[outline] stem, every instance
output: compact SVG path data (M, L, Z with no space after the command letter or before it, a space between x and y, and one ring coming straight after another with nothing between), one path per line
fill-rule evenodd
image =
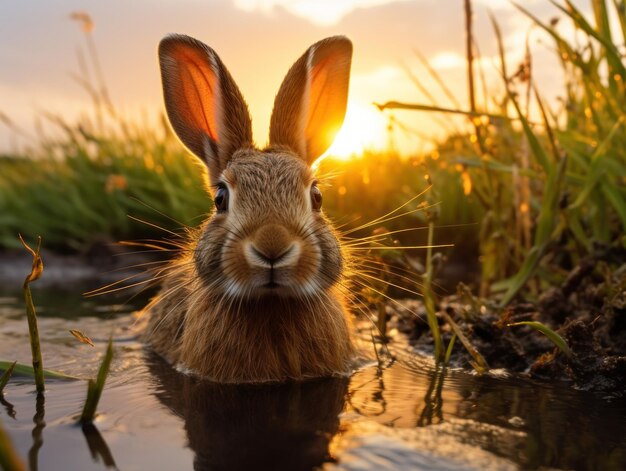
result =
M473 43L472 24L472 11L471 0L464 0L465 14L466 38L466 50L468 69L468 88L471 113L476 111L474 78L473 69L473 60L474 58L472 41Z
M39 338L37 319L36 313L33 302L32 295L28 283L25 283L23 289L27 312L27 318L28 322L30 343L32 356L32 361L35 377L36 389L38 393L42 393L45 389L43 369L43 363Z
M424 277L423 290L424 302L426 310L428 324L434 339L434 356L437 363L442 359L442 343L437 319L435 309L435 304L431 288L433 275L432 251L434 228L434 222L431 220L428 227L428 236L426 260L426 272Z
M27 276L23 284L23 291L26 307L33 366L35 377L36 389L39 395L45 391L43 364L38 329L36 312L29 284L39 278L43 271L43 263L40 256L41 238L39 236L36 252L25 243L20 234L20 240L26 249L30 252L33 257L33 261L31 271Z

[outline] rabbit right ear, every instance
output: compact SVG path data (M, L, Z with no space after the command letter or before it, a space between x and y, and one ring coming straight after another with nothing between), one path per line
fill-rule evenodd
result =
M283 145L289 147L310 165L329 148L343 123L346 112L352 51L352 43L345 36L333 36L320 41L311 46L294 64L288 72L276 97L270 124L270 145Z
M247 106L236 84L216 53L208 46L188 36L182 35L169 35L160 42L158 51L161 71L165 105L170 122L175 132L186 147L205 162L209 169L211 183L216 184L219 176L234 152L239 149L252 146L251 121Z

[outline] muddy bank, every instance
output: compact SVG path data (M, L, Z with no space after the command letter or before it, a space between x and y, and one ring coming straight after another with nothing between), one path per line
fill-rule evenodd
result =
M523 373L535 378L569 381L576 388L603 392L623 396L626 382L626 248L619 246L601 248L570 270L562 284L544 289L536 300L520 298L501 310L493 300L476 298L462 284L455 294L440 299L438 317L445 345L451 339L452 331L444 319L443 312L447 313L462 329L471 342L485 358L491 368L504 368L513 372ZM433 341L426 320L426 315L422 302L415 300L403 300L402 306L388 305L392 327L405 334L416 349L432 355ZM570 358L559 350L542 334L527 326L509 326L519 321L538 321L550 327L565 339L574 354ZM451 359L453 365L471 369L469 354L458 341Z

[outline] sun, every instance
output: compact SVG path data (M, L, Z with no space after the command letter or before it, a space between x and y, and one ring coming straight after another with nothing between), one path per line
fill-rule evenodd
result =
M343 160L346 160L354 156L362 154L364 150L377 150L385 148L387 144L387 123L384 115L377 110L373 105L367 105L357 102L349 103L343 125L341 129L336 136L333 144L324 155L336 157Z

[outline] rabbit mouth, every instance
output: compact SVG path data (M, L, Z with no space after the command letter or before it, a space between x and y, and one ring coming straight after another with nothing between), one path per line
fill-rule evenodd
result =
M288 273L284 273L280 270L276 270L271 268L264 273L260 274L259 278L256 284L256 291L263 293L282 294L287 295L295 290L292 282L290 282Z
M277 283L271 280L266 284L262 287L269 289L271 289L273 290L280 287L281 286Z
M273 269L269 268L266 270L258 272L251 278L247 280L247 284L248 288L242 290L253 297L262 296L281 297L286 298L307 296L311 290L309 285L313 284L312 280L302 279L290 269Z

